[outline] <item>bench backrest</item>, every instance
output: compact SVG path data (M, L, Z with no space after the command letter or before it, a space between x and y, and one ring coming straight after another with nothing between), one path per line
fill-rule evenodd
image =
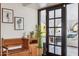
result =
M3 46L10 47L21 45L23 46L21 47L28 49L28 39L24 38L12 38L10 39L3 39L2 42Z

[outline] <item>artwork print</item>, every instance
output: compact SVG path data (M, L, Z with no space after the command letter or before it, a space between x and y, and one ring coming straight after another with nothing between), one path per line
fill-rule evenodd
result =
M12 9L2 8L2 22L5 23L13 23L13 15L14 17L13 10Z
M24 28L24 18L22 17L16 17L14 18L15 20L14 22L15 30L23 30Z

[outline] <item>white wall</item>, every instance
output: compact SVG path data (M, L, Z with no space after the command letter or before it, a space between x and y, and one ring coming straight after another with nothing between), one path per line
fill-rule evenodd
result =
M1 37L6 38L17 38L22 37L23 33L26 32L26 35L30 33L29 32L33 30L34 32L35 28L36 23L37 25L37 19L38 21L37 16L37 10L32 8L27 7L23 7L20 3L5 3L7 4L3 3L1 5L2 8L7 8L15 10L14 11L14 16L20 17L24 17L24 30L14 30L14 22L13 24L5 23L1 23Z

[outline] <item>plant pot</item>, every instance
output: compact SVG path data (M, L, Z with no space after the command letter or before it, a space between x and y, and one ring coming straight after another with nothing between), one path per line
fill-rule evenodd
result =
M42 56L43 52L43 48L38 48L38 54L37 52L38 56Z

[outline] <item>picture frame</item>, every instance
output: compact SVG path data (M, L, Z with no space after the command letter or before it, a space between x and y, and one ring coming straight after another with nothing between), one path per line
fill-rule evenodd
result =
M3 8L2 9L2 23L13 23L14 16L14 12L13 9Z
M22 17L14 17L14 30L24 30L24 18Z

